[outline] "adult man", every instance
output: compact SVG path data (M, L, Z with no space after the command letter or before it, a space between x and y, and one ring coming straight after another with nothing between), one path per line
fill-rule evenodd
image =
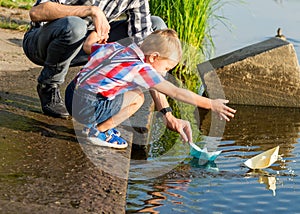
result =
M100 41L105 42L115 41L131 36L138 45L147 35L149 35L153 30L166 28L165 23L158 17L150 16L148 0L56 0L38 0L30 12L30 17L32 21L31 28L25 35L23 45L24 51L28 58L35 63L43 66L38 81L37 89L40 99L43 112L48 115L56 117L67 117L68 115L60 95L59 86L63 83L68 70L69 66L82 65L87 62L87 56L82 49L82 44L89 32L95 29L98 35ZM123 14L128 16L126 20L113 21L118 18Z

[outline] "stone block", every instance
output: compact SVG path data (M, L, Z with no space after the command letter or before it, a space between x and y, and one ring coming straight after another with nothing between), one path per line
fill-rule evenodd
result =
M145 100L141 108L128 119L121 124L126 127L126 129L133 133L132 150L131 154L131 158L135 160L143 160L147 159L149 150L149 133L151 132L151 128L152 120L154 109L154 104L153 100L149 91L144 91Z
M300 107L300 76L298 59L294 48L292 44L281 39L276 38L273 38L254 44L199 64L198 67L203 84L209 97L214 98L224 98L229 99L231 104L255 105L266 106L293 107Z

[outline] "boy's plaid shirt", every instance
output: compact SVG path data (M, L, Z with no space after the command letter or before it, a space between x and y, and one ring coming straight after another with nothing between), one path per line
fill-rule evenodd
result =
M112 99L117 95L136 88L140 86L147 89L165 80L151 65L144 62L145 56L135 43L125 47L115 41L114 43L102 44L94 44L92 48L92 53L89 62L81 69L76 78L77 83L96 67L113 53L121 49L122 51L112 58L112 62L109 64L97 70L96 69L94 74L80 84L79 87L87 90L96 94L100 94L105 97Z
M150 34L153 31L152 28L151 18L148 0L37 0L34 6L42 3L49 2L55 2L60 4L69 5L84 5L86 6L91 5L98 6L105 14L108 21L111 22L118 18L123 14L126 14L127 18L128 26L128 35L133 38L135 43L140 44L144 38ZM90 17L85 17L89 30L93 30L94 26L92 25L92 21ZM45 24L45 22L41 23L34 23L34 26L37 26Z

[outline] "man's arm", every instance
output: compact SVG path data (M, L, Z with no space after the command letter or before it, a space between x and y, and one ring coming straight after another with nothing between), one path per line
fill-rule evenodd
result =
M110 31L110 26L103 12L99 7L95 6L73 5L66 5L60 4L53 2L46 2L33 7L29 12L30 17L33 22L44 22L51 21L68 16L72 16L85 17L89 16L92 18L95 29L99 37L106 41L108 37L109 29Z
M46 2L33 7L31 9L29 12L30 17L32 21L37 22L50 21L68 16L75 16L82 17L91 16L96 11L93 11L93 6L77 6L65 5L53 2Z

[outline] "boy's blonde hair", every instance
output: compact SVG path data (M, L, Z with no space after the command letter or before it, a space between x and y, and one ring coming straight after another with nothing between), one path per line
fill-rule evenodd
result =
M144 54L145 55L149 55L153 53L153 52L157 52L159 53L161 58L164 58L175 61L175 62L179 62L182 56L182 52L181 43L176 32L177 31L175 31L171 29L165 29L161 30L157 30L153 32L148 36L147 36L143 42L140 47Z

